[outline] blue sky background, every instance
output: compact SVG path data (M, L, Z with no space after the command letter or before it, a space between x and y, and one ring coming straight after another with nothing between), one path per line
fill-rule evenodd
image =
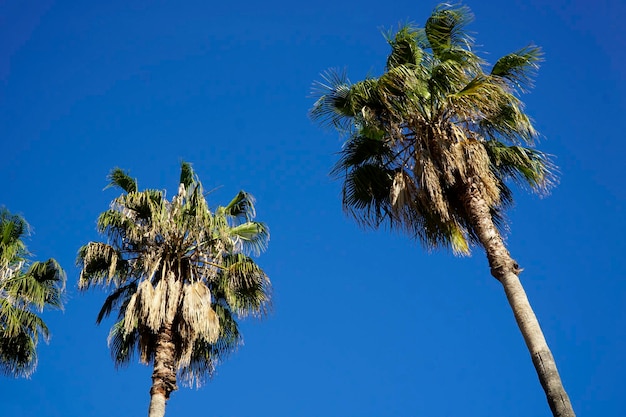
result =
M0 2L0 204L26 217L35 230L28 246L39 260L54 256L68 271L66 311L44 314L53 334L50 345L40 344L40 367L30 380L0 379L1 415L22 417L146 415L151 369L137 363L116 371L105 343L110 323L96 328L94 320L106 294L98 291L77 293L76 251L85 242L98 239L94 221L118 193L104 188L108 171L116 166L131 170L141 186L176 190L180 160L192 161L214 204L225 204L241 188L257 196L258 219L271 226L270 248L257 260L274 282L274 312L262 321L244 321L245 346L219 367L216 377L200 390L183 388L172 395L167 416L199 415L232 417L505 416L513 417L548 416L549 411L529 357L499 283L490 277L484 253L476 249L472 258L456 258L446 253L429 253L401 235L361 230L341 212L340 184L327 175L343 142L334 132L322 130L308 119L310 85L329 67L345 68L353 81L381 73L389 48L380 33L410 20L423 25L436 2L399 1L235 2L179 1L6 1ZM475 0L467 2L477 17L471 28L488 62L532 42L544 47L546 56L532 93L523 98L543 137L541 149L556 156L562 182L547 199L517 192L517 205L510 213L509 249L524 269L522 280L541 323L578 416L626 416L626 305L625 260L624 115L626 111L626 37L621 23L626 7L620 0L538 0L497 2Z

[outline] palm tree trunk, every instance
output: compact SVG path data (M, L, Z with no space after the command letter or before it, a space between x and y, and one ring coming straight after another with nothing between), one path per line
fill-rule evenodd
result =
M520 267L511 257L498 230L493 222L488 205L483 198L477 182L470 182L465 197L465 206L482 245L485 249L491 270L491 274L502 284L517 323L528 349L541 384L547 397L548 403L554 417L575 417L569 398L564 388L557 369L555 361L550 350L518 276L521 271Z
M149 409L149 417L163 417L165 413L165 407L171 393L177 389L176 380L175 347L172 338L172 332L171 325L162 327L157 336L155 351L154 366L152 377L152 386L150 390L151 399Z

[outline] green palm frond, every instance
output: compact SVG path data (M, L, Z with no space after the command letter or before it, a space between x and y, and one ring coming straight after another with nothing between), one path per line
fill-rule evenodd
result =
M547 193L557 180L555 175L556 167L552 162L549 155L532 148L528 148L520 146L508 146L497 141L492 140L485 143L488 152L493 165L493 169L497 172L498 176L504 180L511 180L520 185L525 185L530 187L534 191L541 193Z
M237 240L235 242L242 244L242 250L258 255L266 249L269 242L269 229L264 223L256 222L247 222L233 227L229 229L230 235Z
M53 258L45 262L35 262L23 273L16 273L2 284L2 289L9 298L40 312L46 307L62 309L63 305L62 294L64 291L66 278L65 273Z
M127 366L131 361L138 347L138 342L140 338L139 331L137 330L130 333L124 333L124 318L112 325L108 338L108 344L111 351L111 355L116 367L120 367Z
M511 87L516 88L523 92L532 87L532 78L539 67L539 62L543 61L543 53L540 47L534 45L530 45L515 52L504 56L498 59L491 71L491 75L505 79Z
M0 329L0 373L10 377L20 375L18 376L30 377L36 368L38 360L37 361L36 341L27 333L21 332L16 335L9 336Z
M418 41L419 37L419 30L411 25L403 25L395 34L391 33L387 33L385 37L390 45L392 50L387 60L387 66L388 70L401 65L420 65L423 56L423 52Z
M310 117L324 126L329 126L343 130L348 129L350 125L346 118L353 117L361 110L356 108L355 103L351 101L350 92L351 88L345 72L341 72L335 69L330 69L322 74L322 81L314 82L311 93L312 97L316 98L316 101L309 113Z
M21 216L12 214L4 207L0 207L0 268L6 268L22 261L29 255L25 245L22 239L30 234L30 227L26 221Z
M181 164L181 171L179 183L184 185L186 189L197 180L191 164L183 161Z
M79 280L79 289L87 289L94 285L104 285L117 284L124 281L129 271L129 262L124 257L123 253L111 245L99 242L91 242L79 249L79 253L77 263L81 268Z
M33 339L35 346L37 343L40 334L47 342L49 338L49 331L44 321L35 313L27 309L20 301L14 302L10 299L0 298L0 331L4 337L15 337L22 333L27 334Z
M237 218L241 218L246 220L244 221L251 221L256 215L255 205L255 201L254 197L250 194L242 190L230 201L228 205L224 206L224 214L230 217Z
M128 193L137 192L137 183L136 179L132 178L127 171L125 171L119 168L114 168L107 177L111 181L104 189L115 187L119 188Z
M470 9L466 6L457 6L453 8L446 4L437 6L437 7L428 19L424 28L426 36L435 56L438 56L454 48L470 50L473 40L465 30L466 25L473 21L474 17Z
M117 288L106 298L96 319L96 323L100 324L104 318L108 317L113 310L119 309L123 306L127 305L130 298L137 290L137 283L134 281L126 285Z
M343 190L343 205L346 212L358 222L362 226L378 227L391 212L389 199L390 191L393 180L393 171L380 166L379 164L368 164L366 163L352 169L346 174Z
M227 255L224 259L224 267L220 272L220 279L217 284L216 295L223 297L230 309L241 317L249 315L258 316L262 316L266 314L269 307L270 299L270 282L268 277L258 265L249 257L243 254L239 253Z
M481 119L477 125L477 131L484 137L500 141L504 141L516 144L523 143L529 145L533 145L538 134L535 129L529 116L523 112L523 107L521 102L511 94L507 94L502 100L498 109L494 112L486 117Z

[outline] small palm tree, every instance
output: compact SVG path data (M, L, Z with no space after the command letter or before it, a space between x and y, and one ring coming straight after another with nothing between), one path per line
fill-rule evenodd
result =
M23 239L29 232L29 225L21 216L12 214L5 208L0 208L0 371L6 375L28 377L36 370L37 360L36 348L40 334L47 343L50 336L49 329L39 315L45 307L63 309L62 296L65 286L65 273L55 259L50 259L44 262L31 262L29 253Z
M136 181L118 167L109 174L110 186L119 187L125 193L113 200L110 209L100 215L97 224L99 232L107 237L107 242L91 242L79 249L78 262L82 268L78 288L85 290L95 285L111 289L97 317L98 324L113 311L117 309L117 320L110 330L109 344L116 365L128 364L134 354L138 353L140 361L153 367L149 417L164 416L166 402L177 387L177 380L189 385L200 385L206 377L212 374L218 361L242 342L235 318L251 315L264 315L270 300L270 281L264 272L246 253L258 253L266 248L270 233L264 224L251 220L255 217L254 198L242 190L228 205L217 207L213 212L209 209L202 186L190 164L182 162L178 193L168 202L164 191L155 190L138 191Z
M333 173L343 179L343 205L348 214L364 226L377 228L382 225L399 230L420 241L428 248L449 247L455 254L469 254L472 245L481 246L486 252L492 275L501 283L528 348L551 410L556 417L574 416L571 404L561 382L555 362L518 277L522 270L509 254L501 235L506 223L503 211L512 204L512 192L507 184L508 180L522 184L537 192L547 191L553 179L553 167L546 155L531 147L537 134L517 95L531 86L531 77L541 58L541 50L533 45L502 57L487 72L485 63L473 50L473 43L464 28L473 17L467 6L437 6L422 29L408 24L386 37L391 48L383 75L351 84L341 72L328 72L317 86L318 99L311 111L312 117L324 124L330 124L346 135L347 139Z

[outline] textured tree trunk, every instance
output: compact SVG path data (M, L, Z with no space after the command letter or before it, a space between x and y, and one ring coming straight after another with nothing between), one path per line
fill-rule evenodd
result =
M541 384L547 397L548 403L554 417L576 417L570 401L561 381L555 362L536 317L529 302L518 276L521 271L518 265L511 257L500 234L492 221L488 205L483 198L480 190L475 183L471 183L465 196L465 205L480 240L485 249L491 270L491 274L502 284L516 321L522 334Z
M171 326L163 326L157 336L155 351L154 366L152 377L152 386L150 390L151 399L149 409L149 417L163 417L165 413L165 407L171 393L177 389L176 380L175 346L172 339L172 331Z

